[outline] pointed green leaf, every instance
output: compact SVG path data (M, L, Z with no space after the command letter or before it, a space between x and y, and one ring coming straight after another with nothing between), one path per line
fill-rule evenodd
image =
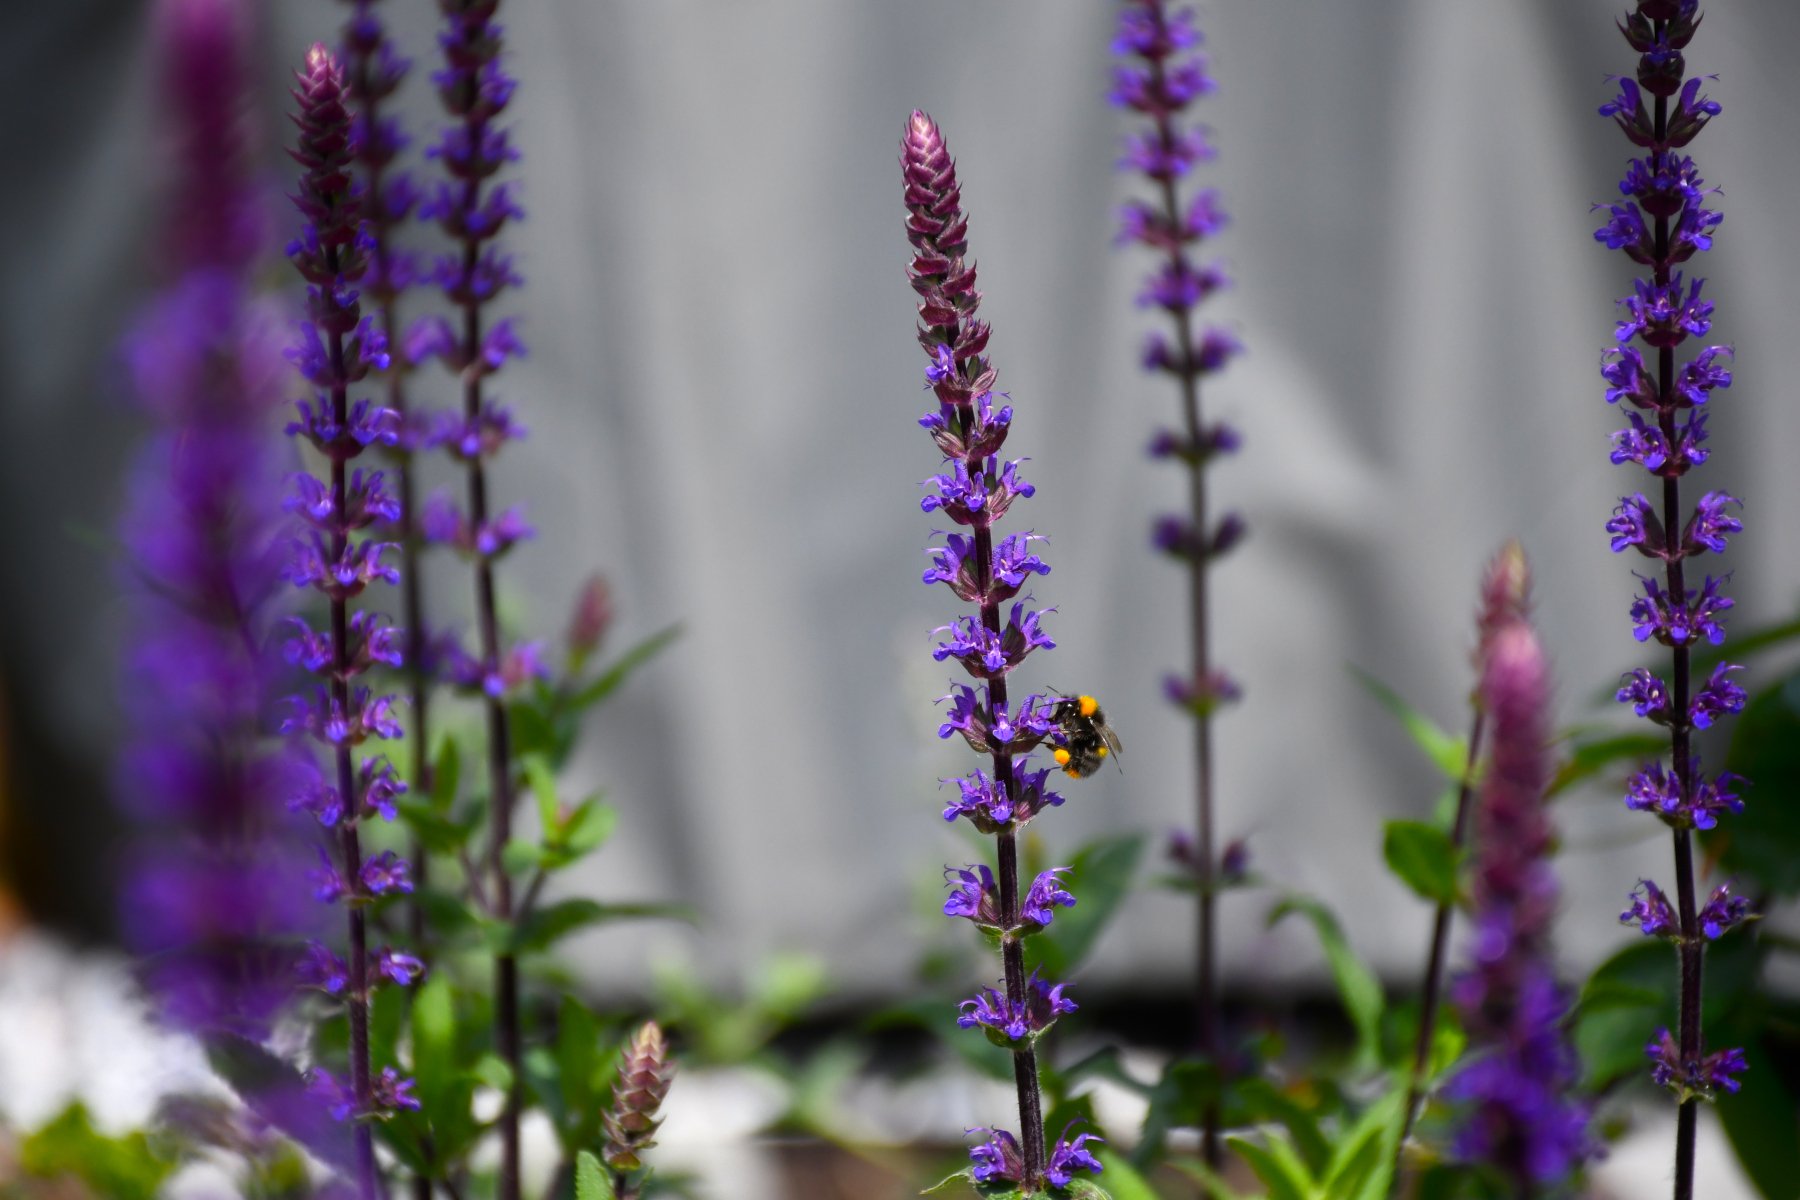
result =
M1386 1200L1403 1127L1406 1089L1402 1084L1391 1088L1365 1111L1353 1126L1341 1136L1329 1170L1323 1181L1321 1195L1336 1200Z
M1464 739L1449 733L1414 708L1389 686L1374 676L1352 665L1351 672L1371 695L1396 718L1416 745L1447 779L1461 781L1467 768L1467 745Z
M535 755L523 760L521 764L526 784L535 800L541 827L547 835L560 826L560 802L558 797L555 776L546 761L541 757Z
M1103 1177L1113 1200L1159 1200L1157 1194L1148 1181L1143 1178L1125 1157L1110 1150L1102 1150L1099 1155L1104 1167Z
M1233 1082L1231 1086L1232 1095L1247 1112L1250 1123L1259 1124L1269 1119L1278 1121L1287 1128L1299 1152L1312 1172L1322 1170L1330 1155L1330 1145L1320 1129L1316 1118L1304 1106L1266 1077L1253 1076Z
M1068 890L1079 898L1074 907L1058 908L1052 925L1026 941L1027 958L1051 980L1066 979L1086 958L1130 891L1132 879L1146 839L1140 833L1096 840L1083 847L1067 862L1071 869L1064 880Z
M513 1081L513 1073L508 1063L497 1054L491 1052L481 1056L471 1070L472 1077L479 1082L503 1093L510 1091Z
M1085 1177L1079 1177L1072 1180L1062 1193L1071 1200L1113 1200L1112 1195L1098 1183Z
M1453 903L1456 899L1458 855L1448 834L1434 826L1415 821L1389 820L1385 825L1383 844L1384 857L1391 872L1422 898L1441 904Z
M603 1169L599 1161L591 1152L584 1150L578 1153L576 1163L576 1200L616 1200L609 1173Z
M1239 1155L1268 1189L1268 1200L1313 1200L1313 1181L1304 1164L1281 1137L1272 1137L1267 1148L1245 1138L1231 1135L1226 1142Z
M1547 794L1553 796L1604 771L1615 763L1624 762L1636 763L1667 753L1669 744L1668 736L1634 733L1597 735L1591 732L1578 733L1568 738L1565 744L1566 756L1557 770L1547 790Z
M1275 906L1267 920L1271 927L1289 915L1299 913L1311 923L1319 938L1341 999L1357 1033L1356 1064L1359 1069L1374 1066L1381 1058L1381 1019L1386 1001L1379 980L1368 966L1359 959L1349 945L1336 918L1317 899L1291 894Z
M440 815L449 813L457 797L460 785L461 754L455 737L446 734L441 737L433 763L430 794L430 807Z
M602 803L597 796L584 800L570 816L556 841L571 859L584 856L604 844L612 835L618 823L618 810L612 806Z
M1263 1198L1246 1195L1231 1189L1222 1177L1200 1162L1174 1158L1169 1165L1178 1171L1187 1175L1202 1186L1206 1200L1263 1200Z
M973 1186L971 1169L964 1169L948 1176L922 1191L920 1195L930 1195L955 1192Z
M625 651L609 669L574 695L571 702L575 710L584 710L605 700L618 689L637 668L651 659L679 636L683 629L677 623L654 634Z
M545 949L565 936L589 927L618 920L638 918L669 918L692 921L692 910L682 905L650 903L603 903L587 898L573 898L538 908L505 939L505 944L517 955Z
M502 850L501 859L503 869L511 875L519 875L537 868L545 862L545 850L535 842L521 838L514 838L506 843Z

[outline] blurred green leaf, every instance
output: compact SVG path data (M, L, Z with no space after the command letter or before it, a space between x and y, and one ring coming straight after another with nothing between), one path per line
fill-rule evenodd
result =
M1227 1137L1226 1142L1250 1168L1267 1188L1269 1200L1316 1200L1312 1176L1293 1148L1278 1134L1268 1138L1266 1145L1238 1136Z
M1070 872L1063 878L1066 888L1079 899L1073 907L1058 909L1053 923L1042 932L1025 940L1027 960L1052 980L1065 980L1086 958L1130 891L1133 876L1146 839L1141 833L1098 839L1081 848L1069 861Z
M413 1070L422 1111L434 1124L441 1120L449 1105L453 1083L456 1077L455 1058L456 1021L449 977L434 971L414 995L411 1019Z
M955 1192L973 1185L972 1177L970 1169L964 1169L948 1176L922 1191L920 1195L929 1195Z
M1104 1177L1114 1200L1158 1200L1157 1193L1148 1182L1137 1172L1126 1158L1110 1150L1102 1150L1098 1156L1104 1165Z
M1719 1118L1742 1166L1765 1200L1800 1200L1800 1170L1796 1169L1796 1146L1800 1146L1800 1101L1784 1082L1782 1071L1755 1037L1742 1039L1747 1066L1739 1093L1721 1095L1716 1103Z
M592 707L618 691L633 672L658 655L668 645L681 635L681 626L677 624L652 634L624 653L596 679L575 693L570 702L577 712Z
M1781 898L1800 894L1800 806L1789 799L1800 791L1800 673L1796 673L1755 694L1734 726L1726 766L1750 781L1745 811L1702 839L1709 850L1719 848L1721 864L1728 873L1751 877ZM1759 889L1746 886L1739 890L1753 892Z
M163 1181L174 1172L176 1162L163 1158L141 1130L115 1138L96 1132L83 1105L73 1104L46 1125L26 1137L19 1148L19 1165L27 1175L48 1181L71 1176L80 1180L105 1200L154 1200Z
M550 715L528 699L520 699L508 705L509 727L513 751L519 761L528 761L534 758L557 758L558 735Z
M595 1155L585 1149L577 1154L575 1184L577 1200L615 1200L615 1195L608 1172L604 1170Z
M1379 981L1370 968L1355 955L1334 915L1318 901L1310 897L1290 895L1277 904L1268 916L1267 924L1272 927L1288 916L1297 913L1305 917L1316 931L1343 1004L1357 1032L1355 1070L1371 1067L1381 1060L1381 1019L1385 998Z
M592 852L609 840L616 828L618 821L618 811L595 796L584 800L567 819L554 842L572 861Z
M1271 1120L1279 1121L1291 1133L1296 1148L1313 1173L1323 1170L1330 1154L1330 1145L1320 1129L1316 1118L1298 1101L1285 1093L1272 1081L1264 1076L1252 1076L1232 1083L1231 1091L1238 1104L1243 1107L1248 1124L1261 1124Z
M479 817L473 814L454 820L436 806L436 801L399 800L395 805L402 821L427 849L433 853L454 855L466 846L477 825Z
M547 834L560 824L559 815L560 806L555 776L548 763L541 757L535 755L521 759L521 766L525 782L535 801L541 827Z
M496 1053L489 1052L480 1056L471 1069L470 1074L476 1081L503 1093L510 1091L514 1077L511 1069L507 1062Z
M542 846L535 842L524 838L513 838L506 843L502 850L501 859L503 869L511 875L519 875L543 865L547 856Z
M1371 695L1400 722L1403 728L1415 744L1448 780L1461 781L1467 769L1467 744L1464 739L1446 731L1413 707L1388 685L1370 673L1352 665L1350 671Z
M1322 1182L1321 1200L1386 1200L1392 1182L1393 1168L1403 1127L1406 1088L1396 1085L1365 1110L1352 1127L1342 1134L1335 1149L1330 1167Z
M1457 874L1459 855L1448 834L1434 826L1416 821L1388 820L1384 828L1383 854L1391 872L1422 898L1441 904L1455 903L1457 891Z
M1113 1200L1112 1195L1098 1183L1086 1177L1077 1177L1071 1181L1065 1190L1065 1195L1072 1200Z
M1638 763L1667 752L1669 743L1667 736L1643 733L1624 733L1581 731L1570 734L1565 741L1566 755L1547 789L1547 795L1554 796L1599 774L1615 763L1624 762Z
M1599 1091L1619 1080L1648 1071L1643 1048L1658 1026L1674 1025L1674 976L1677 958L1669 945L1659 940L1644 939L1626 946L1602 963L1585 982L1575 1009L1574 1041L1583 1064L1585 1090Z
M449 813L457 797L460 785L461 754L455 737L445 734L438 745L432 769L431 786L429 797L431 809L440 815Z
M656 903L604 903L587 898L571 898L538 908L513 930L506 940L506 946L519 955L546 949L562 938L589 927L620 920L639 918L665 918L693 921L692 910L683 905Z

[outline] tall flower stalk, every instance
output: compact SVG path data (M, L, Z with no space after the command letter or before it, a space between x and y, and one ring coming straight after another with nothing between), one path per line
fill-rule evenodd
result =
M1481 685L1494 635L1511 624L1525 619L1529 609L1530 572L1522 547L1515 539L1507 542L1487 566L1481 588L1474 662L1478 684L1471 697L1471 723L1450 838L1452 851L1460 854L1466 843L1487 721L1485 698ZM1403 1132L1395 1151L1398 1155L1412 1129L1435 1038L1444 967L1454 906L1451 899L1442 899L1436 906L1430 946L1421 990L1422 1002L1406 1105Z
M503 648L495 596L494 561L531 532L516 509L494 514L489 499L487 462L523 431L485 394L484 380L523 350L508 319L490 323L490 306L500 292L522 281L495 241L507 222L522 215L507 184L493 179L516 155L508 129L498 124L516 86L501 64L502 29L494 20L499 0L439 0L446 20L440 38L445 66L432 77L452 122L427 153L441 163L448 178L436 184L421 206L420 216L437 221L455 248L435 265L434 279L457 315L454 323L439 317L421 322L409 337L409 356L416 361L436 355L458 374L462 386L461 411L444 418L432 437L465 467L465 506L436 503L421 514L420 526L428 540L447 542L473 564L477 644L473 654L453 649L447 669L452 678L480 694L485 709L490 823L485 882L479 892L495 920L511 923L516 917L512 882L502 855L512 837L514 787L506 698L509 689L542 671L533 646ZM520 1193L520 1119L523 1077L519 975L516 955L507 950L496 956L494 980L495 1048L510 1069L512 1081L499 1122L501 1137L500 1198L516 1200Z
M1236 339L1221 328L1198 328L1195 309L1228 281L1218 266L1196 262L1197 245L1223 228L1227 219L1215 190L1204 189L1184 198L1181 183L1196 164L1214 157L1205 129L1190 122L1188 108L1215 86L1197 49L1202 39L1192 11L1160 0L1125 0L1112 49L1126 60L1116 68L1112 102L1148 121L1148 127L1130 136L1120 167L1145 178L1151 193L1122 207L1119 240L1148 247L1159 260L1138 298L1140 306L1161 309L1168 317L1171 333L1153 333L1145 343L1144 366L1175 378L1181 399L1181 425L1158 433L1150 446L1151 457L1181 462L1188 474L1188 512L1159 518L1152 535L1156 547L1185 563L1189 578L1190 662L1185 676L1172 676L1165 685L1170 698L1193 714L1195 767L1194 866L1197 878L1196 1021L1199 1050L1215 1063L1220 1059L1220 1011L1217 976L1215 907L1220 875L1214 828L1214 761L1211 720L1219 705L1238 696L1235 684L1214 666L1210 649L1208 571L1211 561L1235 545L1246 531L1241 515L1229 513L1210 525L1206 467L1219 456L1238 449L1238 431L1221 422L1205 423L1199 385L1241 349ZM1208 1164L1218 1167L1218 1106L1210 1104L1203 1116L1203 1151Z
M384 104L399 89L412 62L398 54L382 20L376 0L348 0L354 6L343 32L345 78L353 113L352 144L364 187L363 218L369 237L368 263L362 291L374 301L376 325L390 348L403 343L398 301L417 276L415 256L400 244L396 235L418 203L419 193L409 173L394 169L394 162L411 142L397 117L385 113ZM416 520L418 492L414 453L419 447L418 427L407 407L405 354L394 354L380 374L387 408L397 414L398 438L388 447L400 516L391 533L399 542L401 561L401 619L411 738L407 778L414 788L430 790L429 683L427 633L422 592L421 539ZM413 947L423 956L426 942L424 908L416 903L409 906L409 933ZM415 840L409 851L418 885L425 884L427 860L423 847Z
M1534 631L1522 616L1514 616L1486 637L1479 692L1481 709L1491 726L1492 750L1475 809L1475 859L1471 883L1472 925L1470 969L1455 981L1453 996L1469 1033L1474 1057L1451 1081L1445 1093L1464 1107L1456 1145L1460 1157L1492 1165L1506 1181L1511 1195L1529 1200L1560 1184L1586 1154L1586 1111L1571 1098L1579 1066L1564 1029L1569 1005L1553 974L1550 939L1558 889L1549 857L1554 839L1544 800L1549 780L1549 668Z
M946 915L969 920L1000 943L1002 987L985 989L961 1004L960 1027L978 1029L1012 1053L1021 1134L984 1127L985 1139L972 1149L969 1177L978 1184L1012 1183L1026 1193L1066 1185L1076 1169L1100 1170L1083 1133L1047 1150L1035 1045L1061 1014L1075 1010L1063 984L1025 972L1024 939L1052 922L1055 907L1076 902L1059 884L1064 867L1039 874L1020 895L1018 831L1041 811L1063 800L1044 786L1052 768L1030 770L1026 757L1041 741L1058 737L1057 703L1032 694L1010 708L1007 677L1034 650L1055 645L1040 627L1044 612L1014 600L1004 622L1001 608L1016 597L1031 575L1050 570L1032 550L1033 534L1012 533L995 543L993 529L1017 500L1035 494L1014 461L1000 457L1013 418L1011 405L996 406L996 373L985 355L990 327L976 315L980 299L953 162L937 125L922 112L912 112L902 142L906 231L914 251L907 275L920 298L917 337L927 356L926 380L939 405L919 420L945 458L945 470L925 482L934 489L920 504L925 513L940 513L966 532L944 534L923 582L942 583L976 611L934 631L945 636L932 655L940 662L955 660L977 685L953 684L940 738L958 733L990 766L951 781L957 793L944 808L945 820L964 818L995 839L997 871L983 862L950 872Z
M155 424L133 466L121 532L131 571L126 588L131 634L123 681L129 734L117 782L121 802L142 824L124 884L124 924L166 1018L188 1029L261 1041L294 991L292 941L312 922L302 889L306 861L281 822L296 763L266 732L279 668L270 603L281 585L280 471L269 439L282 394L278 322L252 295L251 272L267 244L262 198L251 182L245 132L247 15L229 0L162 0L154 24L176 163L160 247L170 282L147 305L122 346L135 400Z
M1614 435L1613 463L1638 465L1660 483L1651 495L1624 496L1607 526L1614 552L1634 550L1654 563L1630 609L1636 641L1657 641L1671 651L1668 677L1644 668L1629 673L1617 696L1639 716L1668 729L1671 761L1646 764L1627 784L1627 808L1652 813L1672 829L1675 876L1673 909L1664 891L1645 880L1624 917L1676 945L1679 968L1678 1033L1663 1032L1648 1046L1655 1080L1673 1090L1678 1104L1674 1197L1692 1198L1698 1103L1735 1088L1741 1050L1706 1053L1701 1039L1704 942L1747 915L1747 906L1722 885L1702 907L1696 893L1692 831L1713 828L1722 814L1741 811L1740 781L1727 772L1707 776L1692 743L1692 733L1743 707L1746 693L1730 678L1738 666L1721 662L1703 682L1691 678L1690 649L1701 637L1718 646L1726 635L1720 620L1734 602L1722 592L1726 579L1707 573L1694 588L1687 560L1724 551L1728 536L1743 528L1730 510L1739 503L1725 492L1708 491L1688 509L1680 491L1684 476L1707 459L1705 421L1713 391L1730 386L1729 347L1708 344L1678 366L1677 350L1710 332L1714 303L1701 297L1703 279L1686 280L1678 267L1710 245L1722 215L1705 206L1717 189L1705 189L1694 160L1683 151L1721 109L1702 93L1702 78L1685 78L1684 52L1701 21L1697 0L1641 0L1618 26L1639 58L1635 79L1620 78L1617 96L1600 108L1644 154L1631 160L1620 186L1623 201L1598 207L1608 218L1594 237L1649 271L1622 302L1615 345L1602 356L1607 401L1622 406L1630 426Z
M380 897L412 891L408 864L391 850L365 855L360 832L366 817L394 818L394 800L404 788L383 756L356 757L365 742L401 736L393 700L355 682L375 664L401 664L393 625L370 610L352 611L351 602L376 580L396 584L399 572L385 561L393 547L365 532L400 515L380 472L349 468L370 446L395 439L396 414L365 399L350 401L350 387L387 363L386 341L373 319L362 317L358 292L371 248L361 217L362 193L352 183L351 120L342 70L328 48L315 44L297 78L299 144L290 152L303 169L294 201L306 222L287 254L307 283L306 319L289 354L315 392L301 401L289 434L309 442L329 464L326 478L298 474L289 505L310 528L295 544L287 576L297 586L316 590L328 605L328 625L318 632L297 616L287 657L320 677L321 683L293 698L282 730L320 745L330 765L297 798L327 831L336 856L321 849L314 894L323 902L343 905L348 930L343 957L315 942L304 964L308 982L346 1005L350 1031L347 1081L316 1068L313 1082L338 1120L353 1120L355 1186L366 1200L381 1195L370 1122L398 1107L417 1107L410 1086L390 1065L375 1073L370 1052L370 996L379 980L410 984L422 968L415 957L369 944L368 911Z

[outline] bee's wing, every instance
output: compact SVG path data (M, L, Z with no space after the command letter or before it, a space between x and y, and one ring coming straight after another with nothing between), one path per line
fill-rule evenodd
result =
M1098 731L1103 741L1108 748L1110 753L1117 755L1122 753L1122 744L1116 732L1109 726L1102 725Z

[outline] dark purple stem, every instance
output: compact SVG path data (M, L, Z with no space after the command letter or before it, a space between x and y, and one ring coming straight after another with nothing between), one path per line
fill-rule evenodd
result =
M360 806L351 746L346 739L335 748L337 784L349 812L339 831L343 871L349 890L345 899L349 941L347 1006L350 1030L350 1075L358 1115L375 1111L370 1062L368 997L369 991L365 894L361 878L362 862L356 817ZM352 674L347 598L334 592L330 601L333 655L330 693L337 712L351 713L349 678ZM375 1200L379 1195L371 1124L359 1118L353 1131L357 1183L364 1200ZM341 518L348 510L346 460L335 453L331 459L332 510L341 519L331 532L332 561L343 561L350 538ZM335 327L326 331L332 367L331 396L334 422L340 430L348 424L348 403L343 336ZM338 251L334 247L325 256L332 274L338 272Z
M1690 831L1677 827L1673 840L1681 939L1678 945L1680 986L1678 1034L1682 1063L1696 1062L1701 1058L1702 936L1698 925ZM1683 799L1694 795L1695 780L1690 748L1690 654L1686 642L1672 645L1672 695L1670 727L1673 770ZM1692 1200L1698 1098L1684 1098L1678 1113L1674 1200ZM1659 426L1671 445L1676 445L1673 346L1658 348ZM1683 527L1678 475L1670 474L1663 480L1663 523L1673 538ZM1668 216L1659 214L1655 221L1655 283L1665 286L1670 280ZM1666 585L1677 604L1686 598L1682 547L1672 544L1666 560ZM1668 97L1659 95L1655 102L1655 135L1658 148L1667 145ZM1652 149L1653 165L1660 166L1670 151L1662 148ZM1667 23L1655 22L1659 36Z
M1196 1021L1197 1048L1211 1063L1219 1064L1219 1000L1216 973L1216 869L1213 820L1211 705L1203 705L1196 713L1194 730L1196 853L1198 863ZM1192 308L1184 304L1174 311L1184 429L1190 446L1201 447L1203 430L1198 366L1195 359ZM1195 688L1205 688L1210 680L1208 554L1203 552L1189 556L1191 675ZM1191 529L1204 538L1208 511L1204 455L1197 454L1188 462ZM1202 1118L1203 1155L1208 1165L1216 1170L1221 1164L1218 1104L1208 1103ZM1173 176L1164 176L1159 186L1163 215L1170 229L1180 229L1183 220ZM1178 136L1172 113L1164 111L1154 116L1156 131L1166 149L1174 149ZM1185 267L1181 242L1172 238L1167 252L1173 268ZM1149 69L1159 91L1165 83L1165 60L1152 58Z
M496 956L494 975L494 1047L513 1076L499 1122L502 1146L498 1194L500 1200L520 1200L522 1076L519 981L516 956L509 951ZM507 714L502 698L488 693L484 700L487 733L490 828L488 866L493 886L488 897L491 915L508 924L514 917L512 882L502 858L512 830L511 749ZM462 302L463 413L470 428L478 427L482 412L482 304L474 288L466 288ZM486 554L474 556L475 598L483 678L495 678L499 674L501 651L492 563ZM489 506L483 456L479 451L467 457L467 499L470 528L482 529L488 520ZM463 81L468 146L481 147L488 123L477 100L478 77L470 70ZM472 230L462 237L462 279L476 279L482 238ZM479 211L481 176L473 171L462 182L461 211L472 214ZM477 40L489 30L483 22L461 21L456 27L465 40L464 52L474 59Z

